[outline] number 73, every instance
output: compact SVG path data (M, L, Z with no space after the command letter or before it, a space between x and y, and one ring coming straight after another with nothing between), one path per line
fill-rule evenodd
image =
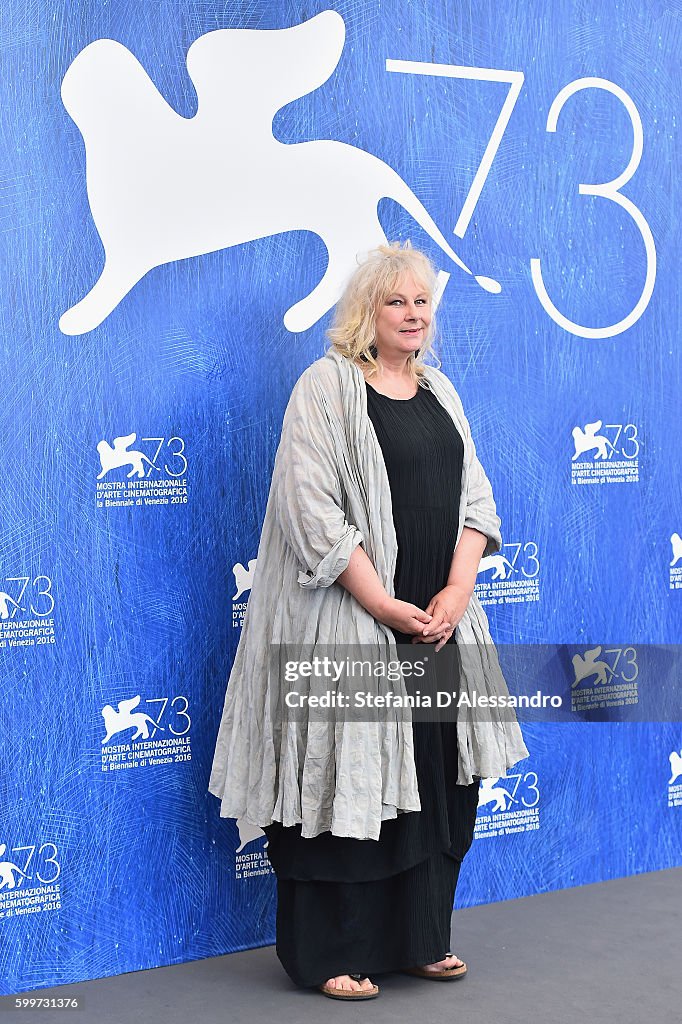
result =
M547 132L556 132L559 115L567 101L577 93L587 89L601 89L617 97L625 107L633 127L633 144L629 162L620 175L606 183L579 183L578 194L596 196L614 202L631 216L643 239L646 255L646 273L644 286L637 302L628 315L614 324L598 328L584 326L571 320L558 309L550 297L543 279L540 258L531 258L530 263L532 282L541 304L553 321L570 333L585 338L609 338L624 332L636 323L645 311L652 295L656 276L656 249L651 229L640 209L619 191L633 176L639 165L643 150L643 131L640 115L632 99L621 87L606 79L594 77L584 77L571 82L558 93L550 107L546 128ZM524 72L388 59L385 64L388 72L507 83L510 87L454 228L454 233L462 239L470 221L524 82Z

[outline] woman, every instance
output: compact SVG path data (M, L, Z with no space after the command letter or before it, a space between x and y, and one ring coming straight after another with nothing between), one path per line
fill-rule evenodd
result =
M397 656L396 644L430 645L434 655L458 641L459 671L444 681L449 691L507 694L484 612L473 592L480 558L501 548L500 519L457 394L444 374L424 362L434 335L432 304L436 273L427 258L407 245L379 247L355 272L336 308L331 349L297 380L285 414L243 631L228 686L209 788L221 801L221 815L242 818L264 829L277 882L277 953L292 981L338 999L373 999L380 991L367 975L399 970L438 981L463 977L467 965L448 950L451 912L460 864L472 842L480 777L498 777L528 753L515 718L490 710L487 722L460 708L456 721L413 721L387 711L376 721L350 721L332 710L324 717L286 714L281 651L304 660L359 644L378 659ZM381 696L397 687L378 678L372 683ZM417 658L426 647L410 647Z

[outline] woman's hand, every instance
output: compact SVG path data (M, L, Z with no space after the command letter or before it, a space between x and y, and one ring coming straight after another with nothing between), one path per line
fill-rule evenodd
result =
M430 622L422 628L413 636L412 643L436 643L436 653L447 643L465 612L471 597L471 592L457 584L449 584L436 594L427 605L426 612L432 617Z
M417 606L404 601L393 598L387 596L375 613L375 617L379 621L393 629L413 636L431 623L432 615L424 611Z

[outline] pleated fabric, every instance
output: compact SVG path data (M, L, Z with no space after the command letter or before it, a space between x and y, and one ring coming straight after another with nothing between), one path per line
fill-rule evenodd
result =
M478 801L479 778L469 785L457 785L458 762L456 721L413 722L414 756L422 810L404 813L382 823L378 841L335 836L328 831L311 838L301 837L301 826L284 827L277 821L264 828L269 841L267 851L277 877L277 955L294 983L312 987L338 974L384 972L441 960L449 948L450 922L459 868L472 841ZM452 420L430 390L420 387L413 399L399 400L382 395L367 383L367 410L386 464L398 549L394 581L394 596L423 608L447 581L458 534L461 482L464 451L462 439ZM408 649L419 659L434 646L412 645ZM410 646L411 636L395 632L396 644ZM450 690L458 690L457 677L439 682Z

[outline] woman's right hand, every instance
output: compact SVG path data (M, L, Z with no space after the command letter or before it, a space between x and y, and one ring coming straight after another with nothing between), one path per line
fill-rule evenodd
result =
M386 601L382 603L375 616L382 623L399 632L413 636L422 631L433 617L414 604L393 598L387 597Z

